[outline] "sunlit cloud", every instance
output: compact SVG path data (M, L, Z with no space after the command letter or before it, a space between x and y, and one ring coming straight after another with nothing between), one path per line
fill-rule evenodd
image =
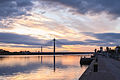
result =
M105 0L104 2L103 0L98 3L99 2L92 0L90 3L88 0L82 1L84 0L74 0L76 1L69 0L63 1L65 0L25 0L27 1L21 0L22 1L16 0L6 0L4 1L2 0L0 4L0 5L1 6L0 11L4 13L0 13L1 20L0 18L0 33L5 33L14 34L18 36L23 36L25 35L31 37L30 40L34 39L34 36L36 39L32 41L36 41L37 40L36 46L34 45L29 45L25 43L20 43L19 47L16 43L11 43L7 44L2 41L1 42L1 48L17 48L17 50L21 48L27 49L27 50L31 48L36 48L36 51L40 44L43 44L39 41L42 40L51 40L55 38L62 41L62 39L67 41L65 45L60 45L58 51L84 51L89 49L84 47L88 45L91 50L92 51L94 47L101 46L114 46L118 44L119 46L119 41L110 42L99 39L97 34L99 34L103 35L108 33L108 34L107 36L111 36L109 33L113 33L111 34L117 33L119 34L120 27L119 9L117 8L118 4L116 6L116 2L114 2L111 0L109 4L107 4ZM111 6L109 6L112 2L115 4ZM48 47L44 49L49 51ZM30 41L29 40L25 38L26 41ZM91 6L92 3L95 7ZM89 35L92 33L94 35ZM17 43L21 42L19 41L19 39ZM102 44L100 46L99 42L100 43ZM104 4L105 2L106 6ZM77 46L76 47L76 48L73 47ZM97 36L92 36L95 35Z

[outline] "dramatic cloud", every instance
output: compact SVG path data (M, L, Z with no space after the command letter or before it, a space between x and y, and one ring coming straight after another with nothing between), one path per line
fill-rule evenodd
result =
M93 39L84 40L87 42L91 45L102 46L115 46L120 45L120 33L93 33L89 32L91 33L88 32L83 34L87 35L85 36L90 36L96 38L96 40L91 40Z
M87 36L90 36L96 38L96 40L91 39L87 39L83 41L70 41L66 39L57 39L56 42L56 46L58 47L62 47L62 45L84 45L99 46L114 46L119 45L120 41L120 33L91 33L87 34L89 33L83 33ZM4 33L0 32L0 43L16 44L20 44L18 45L9 45L12 47L17 47L32 48L39 48L41 45L46 46L53 46L53 40L46 40L46 41L42 39L39 39L35 37L33 37L26 35L22 35L11 33ZM28 46L19 45L22 44L26 45Z
M31 0L0 0L0 13L1 11L0 15L1 19L4 18L11 17L15 17L21 15L25 15L28 9L29 10L31 8L32 4Z
M60 3L67 6L71 7L77 10L77 12L84 14L87 13L95 13L106 12L115 16L116 18L118 16L119 18L120 14L120 7L119 9L120 5L120 0L108 0L110 1L104 0L51 0L51 1ZM74 9L73 11L75 11Z
M63 45L87 45L85 42L81 41L70 41L66 39L59 39L55 42L58 44Z
M32 37L28 35L23 35L12 33L6 33L0 32L0 43L2 43L15 44L15 45L8 45L12 47L17 47L32 48L38 48L42 45L43 46L53 46L53 40L47 40L39 39L35 37ZM63 39L60 39L56 40L56 47L61 47L63 45L85 45L85 43L81 41L71 41ZM16 45L17 43L19 45ZM22 44L24 45L21 45Z
M103 0L0 0L0 42L0 46L3 47L14 47L19 48L17 47L28 48L38 48L42 45L47 46L47 49L52 48L53 44L53 38L56 38L56 47L62 48L72 46L72 47L85 46L95 46L93 47L100 46L113 46L120 45L120 33L116 33L120 31L120 17L119 19L120 13L120 1L118 0L111 0L107 1ZM111 16L112 14L112 18L116 18L111 20ZM80 32L85 32L83 33Z
M1 43L5 43L18 44L32 45L41 45L41 42L44 40L37 39L37 38L26 35L22 35L11 33L4 33L0 32L0 41Z

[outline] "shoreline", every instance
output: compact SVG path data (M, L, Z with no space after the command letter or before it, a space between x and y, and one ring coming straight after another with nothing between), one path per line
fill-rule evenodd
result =
M15 52L13 53L0 53L0 55L54 55L54 53L53 52L49 52L35 53L23 53ZM56 52L55 55L92 55L94 53L92 52Z

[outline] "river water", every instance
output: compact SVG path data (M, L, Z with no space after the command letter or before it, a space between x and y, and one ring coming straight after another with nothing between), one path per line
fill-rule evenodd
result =
M85 55L58 55L55 57L55 61L54 62L54 57L52 56L46 56L48 55L42 56L36 56L38 55L34 56L31 55L27 56L23 55L19 56L18 55L14 56L4 56L0 57L0 80L78 80L79 78L87 68L87 66L82 66L81 68L80 63L80 58L84 56Z

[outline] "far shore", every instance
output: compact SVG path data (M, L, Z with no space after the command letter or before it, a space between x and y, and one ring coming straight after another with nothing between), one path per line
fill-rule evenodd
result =
M25 53L16 52L13 52L9 53L0 53L0 55L54 55L54 53L52 52L41 52L43 53L39 52L35 52ZM89 54L93 54L95 52L56 52L55 55L82 55Z

